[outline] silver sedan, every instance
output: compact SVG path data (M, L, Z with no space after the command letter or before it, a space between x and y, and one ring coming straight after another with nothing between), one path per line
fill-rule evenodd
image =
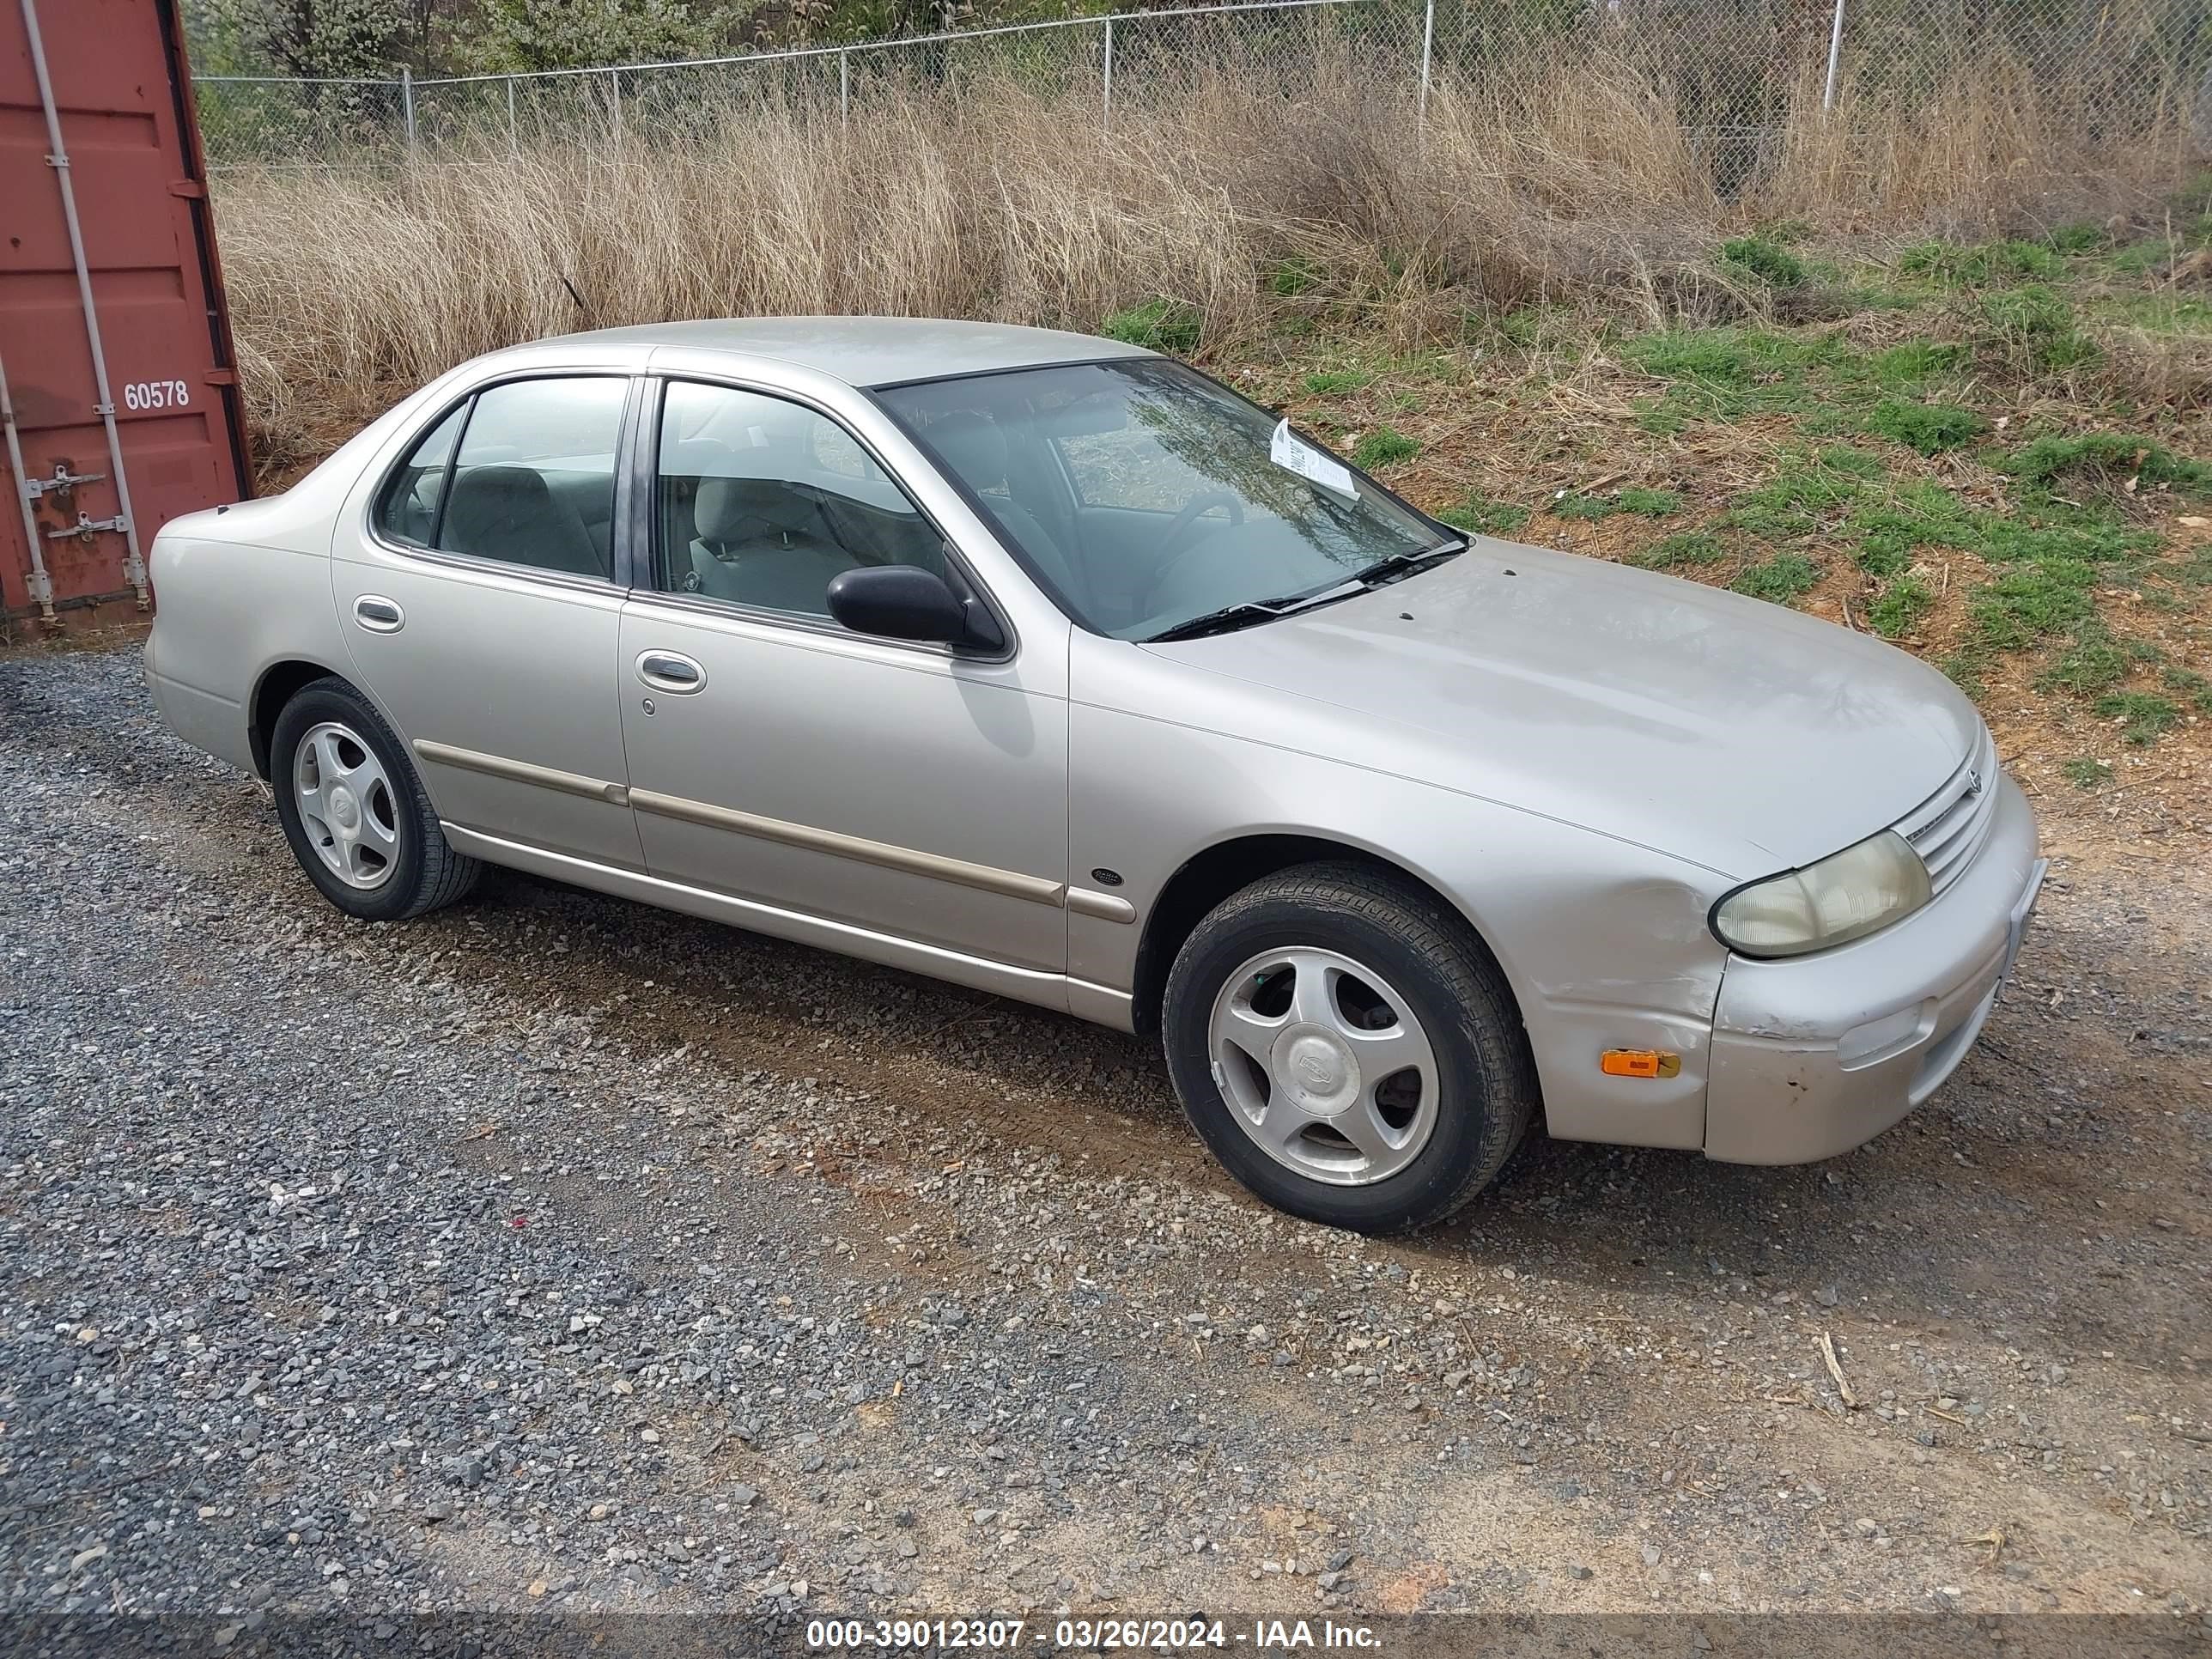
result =
M1447 1216L1488 1183L1540 1113L1550 1133L1773 1164L1838 1154L1887 1127L1943 1083L1983 1027L2043 875L2032 816L1972 706L1937 672L1879 642L1776 607L1662 576L1451 531L1218 382L1152 353L1075 334L919 319L782 319L608 330L488 355L422 388L283 495L173 521L153 550L159 610L146 664L163 715L188 741L271 781L284 833L309 880L354 916L398 920L459 899L487 861L891 964L1158 1037L1192 1124L1242 1182L1287 1211L1362 1231L1403 1228Z

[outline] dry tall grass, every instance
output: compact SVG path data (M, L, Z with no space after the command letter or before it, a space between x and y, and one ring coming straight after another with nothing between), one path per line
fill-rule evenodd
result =
M1439 88L1419 131L1402 87L1380 85L1351 61L1323 67L1313 91L1295 99L1228 70L1200 73L1187 97L1121 107L1104 136L1095 101L969 84L955 100L920 88L875 90L843 127L834 107L761 103L731 109L679 144L592 131L564 144L426 162L400 170L275 171L224 178L218 220L240 351L264 466L278 471L451 363L503 343L604 325L704 315L861 312L971 316L1091 329L1114 310L1164 295L1198 308L1211 346L1251 335L1285 303L1412 338L1540 298L1607 297L1650 323L1737 312L1759 303L1718 273L1711 248L1734 228L1785 217L1843 232L2008 231L2124 210L2171 182L2186 155L2183 137L2100 143L2045 118L2032 86L1997 66L1918 112L1820 114L1814 98L1731 199L1717 188L1715 158L1685 132L1667 93L1625 69L1564 68L1485 90Z

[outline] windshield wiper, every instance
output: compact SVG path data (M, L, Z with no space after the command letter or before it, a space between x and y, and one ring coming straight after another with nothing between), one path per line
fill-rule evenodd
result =
M1347 597L1358 590L1348 578L1322 591L1261 600L1242 601L1184 621L1144 640L1144 643L1166 642L1227 631L1261 622L1270 621L1332 599Z
M1353 573L1348 580L1369 586L1401 577L1432 562L1465 552L1468 544L1463 540L1452 540L1419 551L1392 553Z
M1231 630L1304 610L1321 604L1350 597L1387 580L1409 574L1431 562L1457 555L1467 549L1465 541L1455 541L1414 552L1393 553L1319 590L1263 600L1243 601L1189 619L1146 638L1145 643L1166 642Z

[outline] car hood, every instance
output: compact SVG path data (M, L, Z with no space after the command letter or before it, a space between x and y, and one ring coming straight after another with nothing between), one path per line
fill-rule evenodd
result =
M1763 602L1629 567L1484 538L1448 563L1351 599L1231 633L1144 647L1148 653L1210 678L1276 694L1207 697L1237 735L1405 774L1652 848L1743 880L1819 860L1889 825L1935 793L1967 756L1980 728L1974 708L1942 674L1880 641ZM1165 717L1191 721L1187 701ZM1168 689L1178 702L1197 688Z

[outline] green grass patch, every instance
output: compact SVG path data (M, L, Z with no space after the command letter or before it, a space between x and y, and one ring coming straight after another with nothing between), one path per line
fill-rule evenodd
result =
M1631 486L1609 495L1595 495L1570 491L1558 497L1549 509L1554 516L1565 519L1596 521L1620 511L1654 519L1668 516L1680 510L1682 503L1680 495L1669 489Z
M2086 757L2068 759L2062 767L2062 775L2078 789L2093 790L2110 781L2113 771L2110 763Z
M1968 607L1978 644L1996 650L2021 650L2049 637L2075 632L2094 618L2095 567L2078 561L2054 557L2007 570L1972 596Z
M2093 222L2083 222L2060 227L2048 233L2042 240L2045 246L2058 254L2085 254L2100 252L2111 246L2112 239L2103 228Z
M2182 668L2168 666L2162 672L2162 682L2166 689L2183 696L2199 713L2212 714L2212 682L2204 676Z
M2117 639L2099 623L2084 626L2070 647L2037 681L2040 690L2063 690L2085 697L2102 693L2120 684L2138 663L2153 658L2154 649L2141 642Z
M2063 275L2063 263L2052 248L2035 242L2009 240L1968 246L1928 240L1906 248L1898 264L1904 272L1961 287L1978 288L2033 279L2048 280Z
M2033 284L2017 289L1989 292L1981 296L1978 309L1984 344L2002 349L2033 373L2055 373L2091 363L2101 356L2101 348L2076 330L2072 304L2065 295L2045 285Z
M1805 263L1778 241L1755 235L1733 239L1722 244L1721 261L1774 288L1798 288L1806 283L1808 274Z
M1948 490L1935 484L1915 481L1900 486L1886 498L1856 506L1847 520L1847 528L1861 535L1861 543L1853 557L1869 574L1887 576L1905 569L1915 550L1925 547L1970 548L1977 544L1980 517Z
M1735 592L1778 604L1789 605L1816 585L1820 576L1818 566L1801 555L1784 553L1745 568L1730 585Z
M1868 606L1869 623L1885 638L1895 639L1905 635L1933 604L1935 595L1923 580L1910 574L1900 574L1890 579Z
M2143 483L2176 485L2193 493L2212 489L2212 466L2177 454L2152 439L2124 433L2095 432L2069 437L2048 435L2033 440L2015 451L2004 470L2021 485L2047 489L2063 477L2100 483L2117 483L2133 476Z
M1925 404L1893 397L1883 398L1866 416L1860 428L1902 443L1927 457L1963 446L1988 430L1990 422L1975 411L1954 405Z
M2126 295L2098 299L2090 308L2099 320L2118 323L2155 333L2191 337L2212 333L2212 302L2162 293Z
M1940 659L1936 665L1970 699L1979 702L1986 690L1982 676L1986 665L1985 655L1977 647L1966 646Z
M2111 254L2107 263L2117 274L2130 276L2140 276L2163 272L2174 261L2178 251L2174 243L2163 237L2142 240L2116 250Z
M1616 510L1616 502L1610 498L1570 491L1559 495L1551 504L1548 510L1554 517L1573 520L1595 521L1603 519Z
M1818 405L1806 379L1808 369L1850 358L1851 348L1831 336L1797 337L1772 331L1729 326L1662 331L1630 338L1620 348L1625 359L1647 374L1671 382L1657 406L1647 405L1647 424L1692 416L1732 421L1761 412L1807 412Z
M1683 501L1677 492L1669 489L1631 486L1620 490L1617 498L1618 507L1623 511L1653 519L1668 516L1680 510Z
M1419 454L1422 447L1419 442L1398 432L1388 425L1378 425L1363 437L1354 449L1351 458L1354 465L1364 471L1371 471L1408 460Z
M1531 515L1530 508L1471 495L1460 505L1444 509L1435 515L1439 520L1471 534L1507 535L1523 528Z
M1648 569L1666 570L1682 567L1705 566L1719 562L1728 556L1727 550L1718 538L1707 532L1680 532L1627 556L1625 562Z
M1370 372L1359 369L1342 369L1315 372L1304 376L1303 386L1309 394L1319 396L1341 395L1360 390L1370 383L1373 378Z
M1727 526L1743 529L1771 540L1800 538L1823 529L1840 508L1858 498L1868 485L1862 453L1833 446L1809 456L1802 453L1784 458L1774 478L1737 496L1722 521ZM1848 465L1837 464L1848 456Z
M2154 694L2137 692L2115 692L2099 698L2093 707L2097 716L2122 725L2123 738L2131 744L2148 745L2179 721L2180 712L2172 702Z
M1324 273L1318 262L1305 255L1292 255L1275 264L1267 273L1268 286L1275 295L1285 297L1295 297L1310 291L1320 285Z
M1162 296L1139 306L1110 314L1100 325L1099 333L1114 340L1155 350L1188 355L1198 347L1202 331L1202 316L1197 308L1184 302Z
M1889 476L1889 466L1881 456L1845 445L1834 444L1822 447L1814 453L1814 460L1818 466L1827 472L1870 483L1881 481Z

